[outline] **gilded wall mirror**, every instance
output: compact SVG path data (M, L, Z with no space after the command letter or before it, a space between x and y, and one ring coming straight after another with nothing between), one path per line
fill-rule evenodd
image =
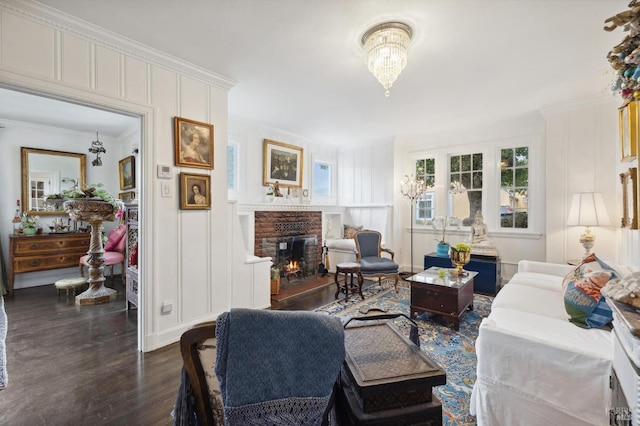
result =
M47 196L61 193L66 190L82 188L86 185L86 154L21 147L22 178L22 209L30 214L39 215L58 215L65 214L61 201L47 200Z

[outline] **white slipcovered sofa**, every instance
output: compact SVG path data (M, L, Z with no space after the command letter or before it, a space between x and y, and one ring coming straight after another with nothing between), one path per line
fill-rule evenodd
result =
M574 267L567 265L528 261L519 261L517 272L495 297L489 316L482 321L476 343L477 359L477 377L471 397L471 413L477 416L477 425L608 425L610 402L609 376L611 372L613 355L613 337L609 329L583 329L569 322L565 308L562 287L563 279Z

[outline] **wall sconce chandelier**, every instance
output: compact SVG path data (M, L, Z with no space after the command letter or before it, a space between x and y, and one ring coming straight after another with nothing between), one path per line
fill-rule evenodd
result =
M96 140L92 142L90 149L89 147L89 152L93 154L96 154L96 158L92 161L92 165L95 166L102 166L102 160L100 157L101 152L102 154L106 153L106 149L103 146L102 142L100 140L99 142L98 134L98 130L96 133Z
M375 76L385 89L385 96L389 98L390 92L389 90L406 65L407 61L407 52L412 36L412 28L405 24L400 22L386 22L375 26L368 30L362 37L361 42L364 48L366 61L370 72Z

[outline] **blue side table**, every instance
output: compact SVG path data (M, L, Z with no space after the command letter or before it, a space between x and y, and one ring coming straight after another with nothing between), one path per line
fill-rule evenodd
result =
M470 262L464 266L464 270L475 271L479 273L474 279L474 292L492 295L496 295L500 287L501 281L501 264L499 256L492 256L476 255L472 254ZM434 252L424 256L424 270L434 266L445 268L453 268L450 258L439 256Z

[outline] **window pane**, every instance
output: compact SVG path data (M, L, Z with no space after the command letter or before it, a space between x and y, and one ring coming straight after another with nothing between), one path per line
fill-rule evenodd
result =
M227 145L227 183L228 189L235 189L235 146L231 145Z
M426 173L429 174L435 174L435 159L427 159L426 162Z
M331 165L326 163L314 162L313 171L313 182L312 193L314 196L327 197L331 197Z
M501 175L501 185L502 187L509 186L509 187L514 185L512 169L508 169L506 170L502 170Z
M425 183L427 188L432 187L435 185L435 177L433 176L427 176L425 179Z
M452 173L450 176L450 184L455 184L455 183L460 181L460 174L458 173ZM457 186L458 185L452 185L451 188L453 188Z
M481 171L483 167L482 162L482 157L483 157L481 153L477 154L474 154L473 157L473 170L480 171Z
M510 228L528 229L528 147L518 147L514 148L501 150L501 168L500 215L500 223L501 227Z
M476 189L482 189L483 180L483 176L482 172L474 172L473 175L473 188Z
M461 157L461 170L464 171L470 171L471 169L471 155L464 155L462 156Z
M528 165L529 154L528 151L528 147L521 147L516 149L515 157L516 161L516 166L524 166Z
M460 157L458 156L452 156L450 159L450 164L451 172L454 173L459 172L460 170Z
M425 160L417 160L416 163L416 176L421 176L425 174L426 172L425 164Z
M471 189L471 174L469 173L462 173L461 176L461 182L460 182L465 189Z

